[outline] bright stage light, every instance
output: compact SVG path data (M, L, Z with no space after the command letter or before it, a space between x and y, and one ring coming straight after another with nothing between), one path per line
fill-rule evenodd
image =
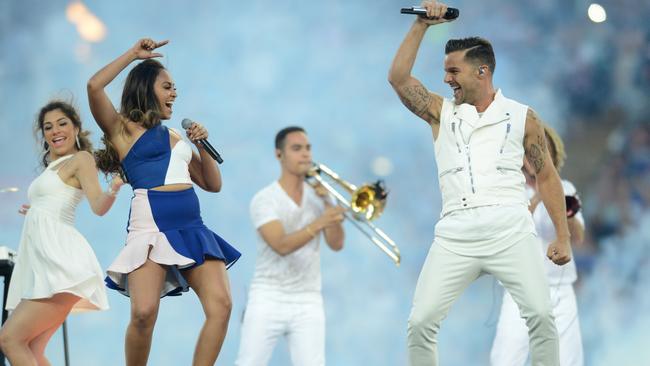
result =
M78 32L84 41L94 42L98 42L104 39L107 32L106 27L102 21L96 16L80 1L74 1L69 3L66 9L66 17L71 23L76 25Z
M89 14L87 7L81 2L75 1L67 5L66 12L66 16L69 21L75 25L79 23L83 18Z
M19 188L15 187L5 187L7 188L2 188L0 189L0 193L4 193L17 192L19 191Z
M90 14L84 18L84 20L77 25L77 29L83 39L90 42L98 42L104 39L106 35L106 26L95 16Z
M606 11L605 11L604 7L596 3L592 3L588 8L588 16L590 20L596 23L600 23L605 21L607 17Z
M374 174L381 177L385 177L391 174L393 170L393 165L391 161L385 157L381 156L374 159L371 166Z

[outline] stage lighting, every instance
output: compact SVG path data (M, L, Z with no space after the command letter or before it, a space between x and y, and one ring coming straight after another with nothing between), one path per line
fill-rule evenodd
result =
M105 24L96 16L80 1L73 1L66 7L66 16L69 21L77 27L77 30L83 40L91 42L98 42L104 39L107 33Z
M607 17L606 11L605 11L604 7L596 3L592 3L588 8L588 16L591 21L596 23L600 23L605 21Z
M378 176L383 177L389 176L393 171L393 165L390 159L380 156L373 160L371 167L373 173Z

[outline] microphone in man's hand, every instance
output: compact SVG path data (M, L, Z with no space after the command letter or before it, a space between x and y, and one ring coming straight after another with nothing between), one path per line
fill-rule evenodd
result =
M198 142L206 151L212 158L220 164L224 162L220 155L212 145L205 139L200 139L202 140L198 140ZM188 129L192 127L193 121L187 118L186 118L184 119L183 119L181 124L183 128L187 130Z
M426 8L420 7L412 7L408 8L402 8L400 12L402 14L413 14L421 16L427 18L427 12ZM459 11L457 8L453 8L449 7L446 12L443 16L443 19L450 20L456 19L459 15Z

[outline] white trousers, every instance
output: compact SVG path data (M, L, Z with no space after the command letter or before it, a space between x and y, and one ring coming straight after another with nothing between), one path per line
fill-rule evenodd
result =
M295 295L287 296L280 296L273 294L251 293L245 312L241 332L241 341L236 366L264 366L268 364L274 349L280 337L286 337L293 366L323 366L325 362L325 319L322 298L319 294L311 294L303 297Z
M514 301L507 291L504 295L495 338L492 349L490 359L492 366L523 366L528 358L529 349L527 328ZM552 286L550 292L556 326L559 336L560 366L582 366L584 362L581 335L575 293L571 284Z
M532 362L534 366L557 366L559 362L558 337L554 321L547 282L542 260L541 245L536 237L531 234L504 250L491 256L475 257L457 255L433 243L418 279L408 324L408 349L410 366L438 366L437 335L442 321L446 316L452 304L467 286L483 273L493 274L512 295L519 306L529 328Z

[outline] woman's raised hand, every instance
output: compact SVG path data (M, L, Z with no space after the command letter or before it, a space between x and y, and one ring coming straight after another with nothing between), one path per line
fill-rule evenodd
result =
M170 40L166 40L159 42L157 42L149 38L144 38L137 41L135 45L131 49L137 59L146 59L164 56L161 53L153 52L154 50L167 44Z

